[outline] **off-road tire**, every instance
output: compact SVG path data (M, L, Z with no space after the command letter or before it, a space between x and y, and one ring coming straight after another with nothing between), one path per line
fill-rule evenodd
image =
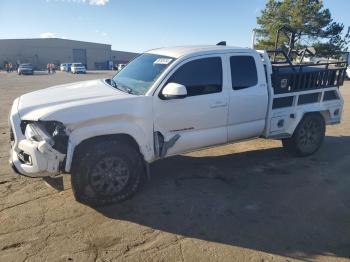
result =
M127 142L111 140L113 141L93 141L84 146L80 147L75 154L71 174L71 183L73 192L76 200L85 204L93 206L103 206L121 202L133 196L137 191L145 175L142 157L139 151ZM115 187L115 182L119 187L121 183L115 178L122 179L120 175L122 171L126 174L126 169L128 176L127 182L123 179L124 186L118 192L107 192L111 187ZM99 190L100 184L97 188L95 179L102 176L103 185L101 190ZM111 167L109 163L113 160L115 161ZM106 183L108 187L104 190ZM120 168L120 163L122 163L122 168ZM102 168L106 167L106 171ZM118 163L117 167L115 163ZM108 165L109 170L107 170Z
M325 121L323 117L318 113L311 113L305 115L298 125L293 134L291 138L282 139L283 146L286 150L294 155L299 156L308 156L318 151L322 144L324 139L326 128Z

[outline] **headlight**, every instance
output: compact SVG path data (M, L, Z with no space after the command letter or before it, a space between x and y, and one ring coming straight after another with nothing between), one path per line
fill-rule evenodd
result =
M33 122L35 123L30 123L26 125L25 134L26 139L28 140L40 142L41 141L45 141L51 145L55 144L54 143L54 142L50 136L47 132L42 124L37 122Z
M63 154L67 154L68 141L69 137L67 133L66 127L60 122L56 121L40 121L36 122L22 121L21 128L25 130L24 134L27 140L35 141L39 142L41 141L45 141L55 149Z

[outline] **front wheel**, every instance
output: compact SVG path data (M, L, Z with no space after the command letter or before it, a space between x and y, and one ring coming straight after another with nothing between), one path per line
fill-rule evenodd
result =
M316 113L312 113L310 114L306 114L300 122L294 132L292 138L282 139L283 147L288 151L298 156L307 156L312 154L316 152L321 146L324 139L326 128L324 118L320 114Z
M139 187L144 175L144 170L141 155L133 146L122 141L96 141L83 148L83 150L79 150L73 164L71 175L71 182L74 195L78 201L95 206L107 205L123 201L134 195Z

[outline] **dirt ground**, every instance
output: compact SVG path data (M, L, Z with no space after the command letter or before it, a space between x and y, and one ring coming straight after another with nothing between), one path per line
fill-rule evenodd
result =
M12 172L8 164L9 138L7 118L10 107L14 98L27 92L62 83L106 77L113 72L92 72L86 75L73 75L59 72L49 76L43 73L32 76L20 76L0 72L0 261L291 261L295 260L314 261L344 261L350 259L350 81L342 88L345 104L342 124L328 127L324 145L318 153L308 158L294 158L284 152L279 141L257 140L219 147L170 158L155 163L151 166L152 180L146 183L135 197L121 204L97 209L91 208L75 202L70 187L70 177L47 179L33 179L21 177Z

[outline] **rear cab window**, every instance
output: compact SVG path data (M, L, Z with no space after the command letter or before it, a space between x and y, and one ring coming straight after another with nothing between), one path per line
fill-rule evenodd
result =
M230 56L230 67L231 75L232 89L235 90L239 90L247 88L254 86L256 86L258 82L258 77L256 65L254 57L250 55L238 55L234 56Z
M222 65L222 61L220 57L209 57L207 58L202 58L190 61L179 67L168 80L167 83L176 83L184 85L186 87L188 95L186 96L193 96L204 95L221 92L222 91L223 75Z

